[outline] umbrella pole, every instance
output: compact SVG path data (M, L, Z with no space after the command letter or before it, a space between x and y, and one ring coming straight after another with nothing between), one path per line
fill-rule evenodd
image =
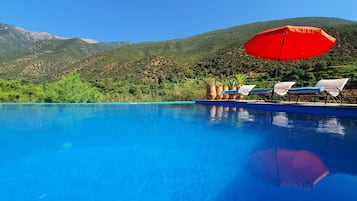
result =
M274 82L274 86L277 82L277 77L279 69L280 61L278 61L277 66L275 71Z
M275 73L273 86L271 100L272 102L274 99L274 94L275 96L274 89L277 82L277 75L279 70L280 60L282 53L283 48L284 46L285 40L287 33L287 32L286 30L283 34L282 43L280 48L279 57Z
M274 94L275 96L274 89L277 82L277 77L279 69L280 61L280 59L277 64L277 67L276 67L274 79L272 92L271 97L271 101L275 100L274 99Z

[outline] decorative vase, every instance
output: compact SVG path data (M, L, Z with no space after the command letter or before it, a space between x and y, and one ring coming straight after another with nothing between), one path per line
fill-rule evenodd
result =
M237 95L237 98L236 99L240 101L241 100L243 100L244 96L245 95Z
M236 99L236 95L232 94L229 94L229 98L227 99L232 100ZM238 90L236 89L238 88L231 86L227 89L232 90Z
M225 100L227 100L229 98L229 94L223 94L223 95L222 99ZM229 90L228 86L224 86L223 89L224 91Z
M223 89L223 86L216 86L216 95L215 99L217 100L221 100L223 97L222 93Z
M206 94L206 98L209 100L214 100L216 97L216 86L214 85L208 85L207 88Z
M237 96L236 94L236 100L242 100L244 96L242 94L238 94ZM241 89L240 88L240 86L237 86L237 90Z

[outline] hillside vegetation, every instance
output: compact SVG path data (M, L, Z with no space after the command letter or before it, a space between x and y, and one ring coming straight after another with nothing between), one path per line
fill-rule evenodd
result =
M0 55L0 77L10 79L17 79L22 78L36 82L46 82L53 81L56 77L57 74L61 73L75 63L89 56L102 51L117 48L123 45L122 43L102 43L90 44L80 39L67 39L65 40L49 40L37 42L21 49L4 53Z
M60 80L63 76L75 71L79 73L80 79L98 90L102 94L101 101L153 101L188 100L204 98L206 80L212 78L220 82L225 82L237 74L242 73L248 76L246 82L257 84L257 87L271 87L277 62L258 59L246 55L242 44L255 34L266 29L287 25L300 25L321 27L328 33L337 38L337 43L327 54L310 60L282 63L279 72L279 80L293 80L297 82L296 86L314 85L319 79L346 77L350 78L347 88L357 88L357 23L340 19L330 18L296 18L291 19L254 23L210 32L187 38L167 41L126 45L106 51L97 46L88 46L77 39L69 40L65 42L37 43L17 51L16 54L8 54L0 57L0 79L20 79L43 84Z

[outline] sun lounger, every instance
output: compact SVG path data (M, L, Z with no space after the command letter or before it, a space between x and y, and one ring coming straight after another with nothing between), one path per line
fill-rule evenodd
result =
M345 127L339 122L337 118L328 118L324 120L320 120L319 123L317 130L317 132L324 133L333 134L337 134L341 136L344 136L345 134Z
M226 90L222 91L222 94L238 95L248 95L249 93L256 85L245 85L241 86L238 90Z
M257 95L267 97L271 97L271 99L273 95L276 94L280 96L285 96L283 95L287 94L289 88L290 88L296 83L294 82L279 82L274 85L274 90L273 88L261 89L251 90L249 94L250 95Z
M341 79L323 79L318 82L315 86L316 87L310 87L292 88L288 90L288 94L291 95L296 95L297 97L297 101L295 102L298 102L299 98L299 96L304 95L315 95L324 94L325 99L325 103L327 103L328 97L333 97L331 98L338 99L342 103L343 99L342 95L342 91L344 87L348 80L348 78L345 78Z
M288 128L293 128L294 126L292 120L289 120L288 115L287 117L287 113L283 112L276 112L274 116L273 115L273 119L272 124L276 126Z

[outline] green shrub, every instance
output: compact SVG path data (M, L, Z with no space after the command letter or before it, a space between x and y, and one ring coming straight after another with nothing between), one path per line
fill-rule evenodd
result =
M94 88L93 88L88 84L81 81L78 73L75 72L63 77L57 82L44 85L44 102L67 102L71 103L86 102L97 102L101 100L101 93Z

